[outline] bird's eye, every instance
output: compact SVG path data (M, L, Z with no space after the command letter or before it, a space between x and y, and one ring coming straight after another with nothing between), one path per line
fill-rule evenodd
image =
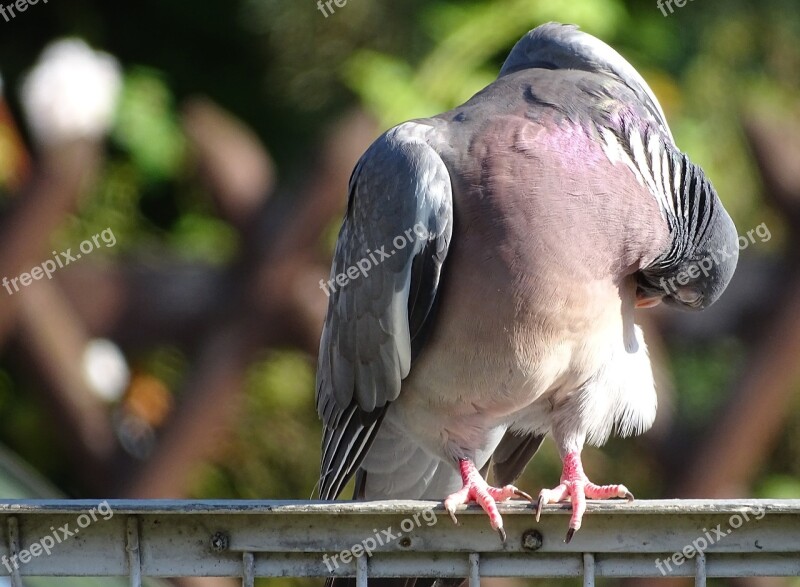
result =
M691 306L697 306L703 301L703 295L699 290L689 287L683 287L676 290L675 295L682 303Z

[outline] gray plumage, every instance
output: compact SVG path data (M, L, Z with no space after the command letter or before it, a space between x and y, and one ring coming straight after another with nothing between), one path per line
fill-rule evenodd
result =
M383 247L389 256L355 279L332 288L320 349L317 379L317 407L324 424L320 497L333 500L355 474L357 498L441 498L462 487L456 460L469 458L481 470L492 460L501 484L515 480L547 434L552 434L562 456L589 443L601 445L614 430L623 436L647 430L655 417L656 397L645 343L633 317L636 299L657 296L684 308L707 308L722 292L733 274L738 253L736 230L704 173L677 149L655 95L631 65L608 46L574 27L549 23L530 32L515 45L497 80L463 105L436 117L403 123L384 134L366 151L353 172L346 216L338 239L331 275L333 279ZM675 278L713 255L715 262L698 276L682 282Z

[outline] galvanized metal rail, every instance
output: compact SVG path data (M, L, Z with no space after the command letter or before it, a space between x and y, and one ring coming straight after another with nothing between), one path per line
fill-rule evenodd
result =
M241 576L245 586L252 586L255 576L355 576L362 587L369 577L468 577L476 587L481 577L583 577L583 584L592 587L596 577L632 577L695 576L697 587L703 586L707 577L800 576L800 500L767 500L590 502L583 526L569 545L563 542L569 514L568 507L548 506L537 524L530 503L501 504L508 538L504 545L479 508L471 506L458 513L460 525L454 525L439 502L401 501L386 502L166 501L84 501L17 500L0 502L0 576L10 576L13 586L20 587L25 576L129 576L131 586L139 587L142 577L211 576Z

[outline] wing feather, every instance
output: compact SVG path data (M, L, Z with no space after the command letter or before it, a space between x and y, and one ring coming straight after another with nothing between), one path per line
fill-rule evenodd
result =
M413 121L394 128L377 140L359 161L351 178L347 213L338 238L331 273L329 306L321 340L317 378L317 408L324 425L319 497L333 500L361 463L374 438L387 408L397 397L431 325L442 268L446 258L453 229L452 190L447 168L428 140L436 132L433 126Z

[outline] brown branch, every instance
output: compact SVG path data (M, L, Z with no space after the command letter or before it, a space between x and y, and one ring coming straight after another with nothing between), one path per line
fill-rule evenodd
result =
M272 160L255 134L241 122L206 98L198 97L188 101L183 108L182 123L196 158L201 176L209 187L222 216L246 235L272 192L275 184L275 172Z
M37 372L42 378L42 384L37 386L42 396L42 404L56 423L62 443L86 486L100 494L107 486L107 466L114 453L116 442L105 405L90 389L83 368L83 355L89 339L79 319L72 310L55 282L41 281L19 293L20 339Z
M86 185L96 173L100 162L99 146L93 142L81 141L46 152L31 181L16 200L16 205L7 217L0 231L0 279L7 277L10 281L50 257L48 241L51 235L63 222L67 214L73 210ZM0 347L6 341L15 323L18 298L10 296L0 306Z

